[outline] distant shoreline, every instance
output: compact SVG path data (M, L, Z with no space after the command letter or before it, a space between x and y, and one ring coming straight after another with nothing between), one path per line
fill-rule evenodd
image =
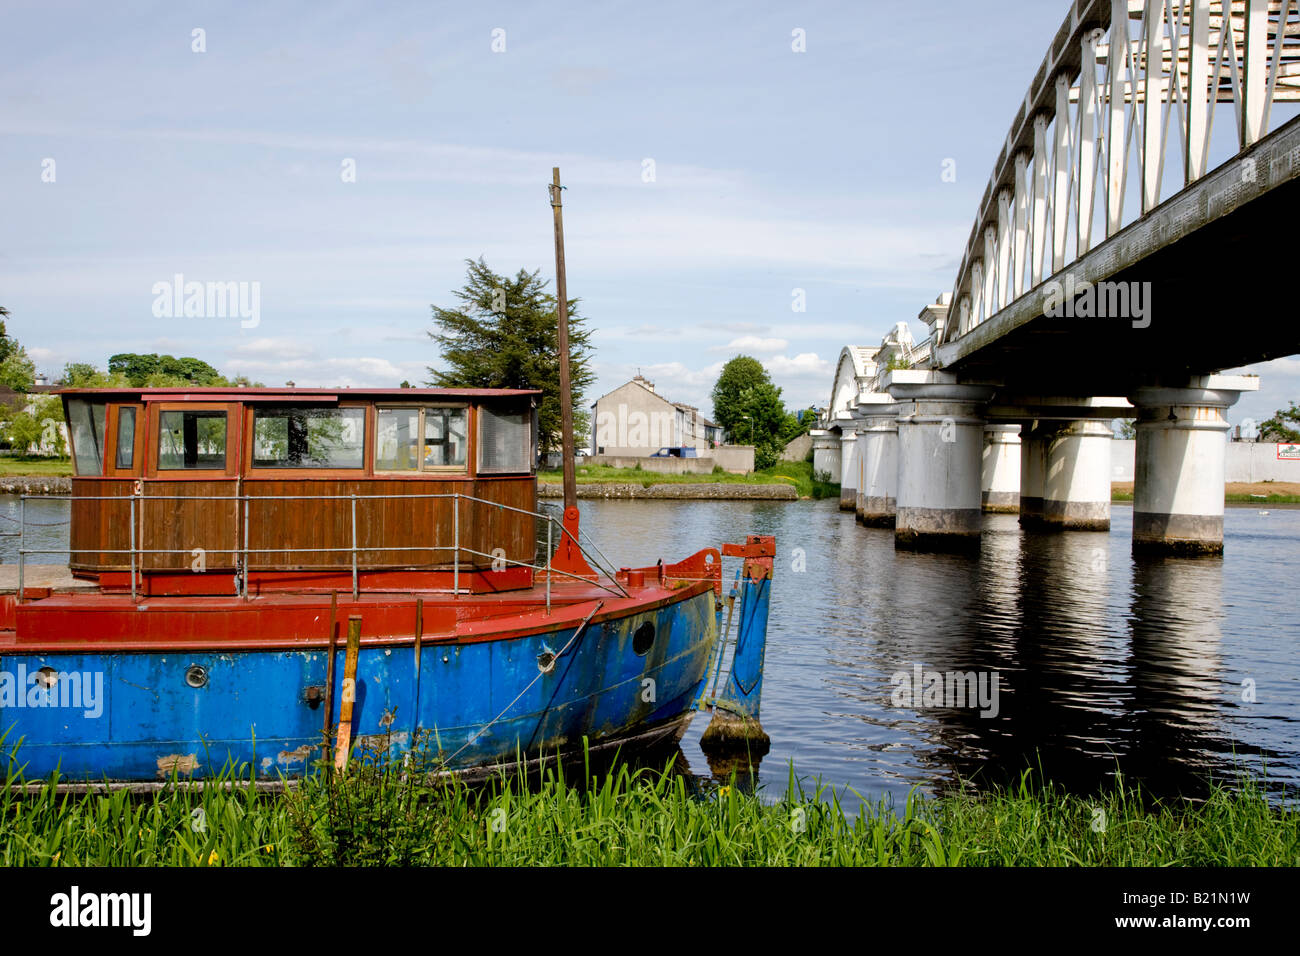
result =
M795 486L778 484L710 483L662 483L645 486L623 482L603 482L578 484L578 498L713 500L799 500ZM0 495L71 495L71 477L42 475L20 476L11 475L0 478ZM562 484L538 481L538 496L544 499L558 499L563 497Z
M794 485L732 482L664 482L645 484L615 481L599 482L578 482L577 495L583 499L696 500L802 500ZM1234 483L1225 485L1225 505L1300 505L1300 483L1278 482ZM70 495L72 479L68 476L38 475L9 475L0 477L0 495ZM1134 499L1132 482L1112 484L1112 502L1131 504ZM562 499L562 484L555 482L538 480L538 497L545 499Z
M771 500L794 501L800 499L796 489L790 485L711 482L689 483L678 482L643 485L623 482L589 482L577 484L576 490L578 499L741 500ZM538 497L544 499L561 499L563 495L563 484L538 481Z

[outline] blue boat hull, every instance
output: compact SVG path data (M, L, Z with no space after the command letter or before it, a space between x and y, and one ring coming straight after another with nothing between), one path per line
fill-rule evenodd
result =
M590 622L547 672L544 655L560 653L575 635L574 627L510 638L422 645L418 677L414 643L360 646L351 733L359 747L401 756L420 740L454 772L468 772L516 760L682 732L704 685L718 632L714 594L708 591L619 619ZM156 781L174 775L203 779L234 765L265 779L302 776L322 755L328 648L240 651L170 651L0 655L0 672L15 675L47 668L61 676L44 697L15 679L7 694L0 686L0 732L28 781L58 772L65 780ZM339 645L334 663L333 718L337 722L346 651ZM196 688L185 679L194 665L204 668L206 681ZM653 626L653 640L646 646L646 622Z

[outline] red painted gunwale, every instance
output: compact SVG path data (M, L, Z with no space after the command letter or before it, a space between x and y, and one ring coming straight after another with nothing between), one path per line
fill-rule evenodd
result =
M453 595L444 591L361 592L355 602L350 593L337 593L333 636L330 632L331 593L272 592L245 599L235 596L185 596L142 598L134 603L128 595L98 591L56 592L37 598L31 588L20 605L12 592L0 595L0 653L60 654L184 650L233 651L327 648L341 633L349 615L360 614L363 621L361 643L367 646L409 645L415 642L417 599L423 599L422 643L442 645L473 644L577 627L600 601L604 603L591 622L615 621L690 599L711 590L721 595L720 557L715 549L706 549L679 563L619 572L618 583L629 592L624 598L606 576L595 582L558 579L552 583L550 614L546 610L545 586L496 594ZM644 574L645 587L632 587L626 581Z

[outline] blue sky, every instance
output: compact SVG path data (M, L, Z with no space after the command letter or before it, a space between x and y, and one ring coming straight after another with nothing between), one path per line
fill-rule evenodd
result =
M546 183L555 164L564 176L569 286L595 330L596 397L642 370L668 397L704 406L721 364L741 351L762 358L791 407L828 401L835 360L844 344L874 344L899 320L921 338L918 310L950 287L988 174L1019 101L1067 8L1064 2L527 4L197 3L71 4L6 1L0 29L0 302L13 312L9 327L45 372L129 350L192 355L271 384L388 386L423 381L439 357L429 337L431 304L447 305L464 278L464 259L482 256L497 272L555 268ZM156 316L153 287L179 273L189 281L257 282L260 289L259 323L246 329L238 318ZM1293 358L1264 366L1264 391L1244 399L1230 417L1264 417L1300 391L1300 362ZM805 290L806 312L790 309L795 288ZM794 29L806 34L806 53L791 50ZM956 161L956 182L941 179L945 159ZM54 159L55 181L41 181L46 159ZM355 161L355 183L341 176L346 159ZM493 52L494 30L504 30L504 52ZM195 29L202 29L206 51L193 52Z

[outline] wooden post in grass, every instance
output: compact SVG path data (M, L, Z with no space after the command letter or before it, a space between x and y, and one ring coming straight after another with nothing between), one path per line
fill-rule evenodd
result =
M361 619L361 615L349 615L347 641L341 694L339 719L335 757L335 769L341 771L345 768L350 753L353 704L355 700Z

